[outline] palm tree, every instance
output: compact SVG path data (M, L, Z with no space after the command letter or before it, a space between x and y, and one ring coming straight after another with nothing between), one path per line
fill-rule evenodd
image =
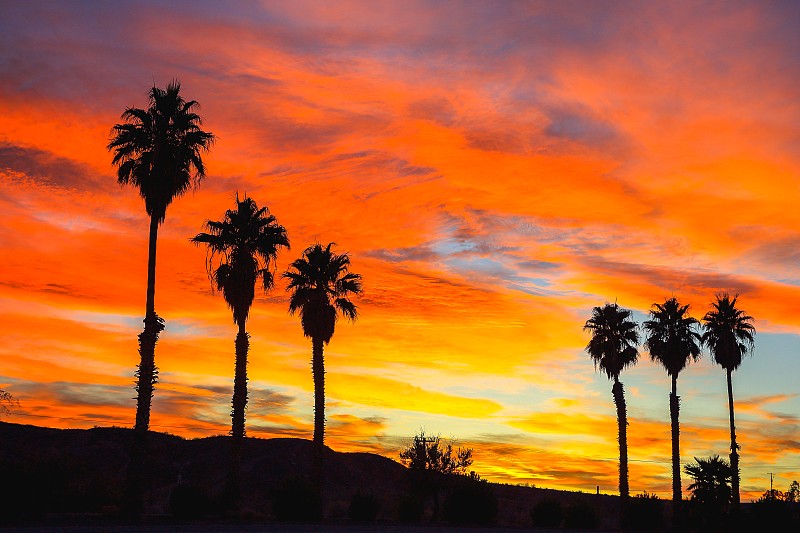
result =
M143 331L139 336L140 362L137 373L137 406L135 427L138 432L146 432L149 427L151 401L157 374L154 358L155 345L165 322L155 313L155 274L158 227L165 219L166 209L174 199L198 184L206 176L201 154L209 149L214 139L214 135L200 129L203 120L194 112L198 105L196 101L185 101L180 94L180 83L174 80L165 90L153 86L149 92L150 105L148 109L128 107L121 117L125 122L114 126L108 148L114 152L112 164L117 166L117 178L121 185L131 185L137 188L145 203L146 212L150 217L146 311Z
M309 247L303 252L303 256L292 263L284 275L289 281L287 290L292 292L289 305L290 315L299 312L304 335L312 339L312 372L314 384L314 430L313 441L319 458L324 444L325 405L324 396L324 367L323 346L331 341L339 314L354 322L357 317L357 309L348 296L362 293L362 279L360 275L350 272L350 259L347 253L335 254L331 249L334 243L330 243L326 247L316 244Z
M728 462L715 455L706 459L694 458L696 463L690 463L685 466L685 472L694 480L687 488L692 492L692 500L698 503L701 508L700 519L710 529L716 529L723 513L732 499L731 482L733 471Z
M259 208L254 200L246 196L240 201L237 194L236 201L237 209L226 211L221 221L207 221L205 225L209 232L198 234L190 240L196 244L206 244L208 251L208 273L213 284L222 294L225 301L232 311L234 323L239 326L235 342L235 372L231 414L232 420L232 436L239 439L245 436L245 412L247 401L247 357L249 346L249 336L246 330L246 323L255 295L255 285L260 277L265 292L274 286L274 266L279 247L290 247L286 230L265 207Z
M136 374L137 406L135 424L135 432L128 471L129 511L136 516L142 509L143 466L154 385L157 379L154 350L160 333L164 328L164 321L155 312L155 276L158 227L165 219L166 209L174 199L198 184L205 175L205 168L201 155L208 151L214 140L214 135L201 129L202 119L194 112L199 105L194 101L186 101L180 94L180 82L174 81L164 89L153 86L149 93L149 109L127 108L121 117L124 122L113 127L110 141L107 148L113 152L112 164L117 166L117 178L121 185L131 185L137 188L150 218L148 256L146 307L143 332L138 336L140 360Z
M668 298L663 304L654 303L650 311L650 319L643 324L646 333L645 348L649 350L651 360L660 364L665 368L672 380L672 390L670 394L670 405L672 448L673 508L673 519L676 519L682 497L680 473L679 420L679 398L677 394L677 381L679 373L689 364L690 360L697 361L700 357L700 348L701 338L696 329L699 322L688 315L689 306L680 304L676 298Z
M725 369L727 377L728 400L731 442L730 447L730 466L732 470L732 498L734 509L738 509L740 499L739 494L739 483L740 479L738 445L736 441L732 384L732 372L740 366L745 355L752 353L754 346L754 336L756 332L753 323L754 319L736 306L738 295L731 298L726 292L716 295L716 300L703 318L703 330L702 341L709 349L715 363Z
M627 418L623 384L619 380L620 371L637 363L639 338L636 324L629 319L631 311L620 308L616 303L593 308L591 317L585 324L583 329L591 332L592 337L586 348L595 365L613 381L612 392L617 411L618 425L618 437L620 454L619 477L619 489L621 498L627 501L629 494L627 448Z

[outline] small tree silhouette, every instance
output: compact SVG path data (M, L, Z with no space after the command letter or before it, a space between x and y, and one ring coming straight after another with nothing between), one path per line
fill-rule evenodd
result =
M413 441L406 450L400 452L401 462L412 470L430 471L445 474L467 474L467 470L473 462L471 448L463 448L453 449L452 443L442 441L440 436L427 437L423 430L417 435L413 436Z
M428 437L422 429L413 439L410 445L399 454L402 463L410 469L413 488L424 496L429 495L433 496L433 510L431 521L435 522L438 518L439 508L439 493L442 476L450 474L466 475L469 467L473 462L471 448L459 448L454 450L452 443L443 441L439 435Z
M785 494L786 501L795 503L800 503L800 483L795 480L790 484L789 488Z
M688 490L692 493L691 500L697 505L701 520L705 522L707 526L717 526L732 500L731 484L732 470L729 463L717 455L704 459L695 457L695 462L685 465L684 472L693 479L693 483L688 486Z
M0 416L7 416L11 411L14 407L18 407L19 403L12 394L0 388Z

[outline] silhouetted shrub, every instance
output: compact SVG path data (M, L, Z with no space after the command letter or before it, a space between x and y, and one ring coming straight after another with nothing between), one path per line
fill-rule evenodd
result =
M493 523L497 518L498 503L490 485L486 482L469 479L460 480L455 488L450 492L445 500L443 509L445 520L453 524L477 524L484 525Z
M560 501L552 498L543 498L535 504L531 511L531 519L534 526L541 527L548 527L555 528L560 526L563 518L563 511Z
M762 498L752 503L750 507L750 526L752 530L782 532L795 531L800 530L800 504L774 499Z
M623 514L625 521L624 528L637 531L654 531L660 529L663 525L663 501L659 499L657 495L644 492L629 499L626 510Z
M398 519L402 522L417 522L421 520L424 512L424 503L421 497L412 493L408 493L400 501L398 507Z
M598 525L599 521L597 513L595 509L591 504L584 502L578 502L570 505L566 510L565 515L565 527L576 529L596 529Z
M204 490L198 487L191 485L178 485L172 491L169 502L169 513L177 518L184 519L194 519L201 518L209 513L210 509L210 499Z
M303 480L291 478L283 481L272 494L272 510L276 519L282 521L316 521L322 519L322 501L320 493L313 485Z
M351 499L349 511L349 518L354 521L359 521L370 522L375 520L380 509L380 503L375 496L368 494L362 494L360 491L355 493Z

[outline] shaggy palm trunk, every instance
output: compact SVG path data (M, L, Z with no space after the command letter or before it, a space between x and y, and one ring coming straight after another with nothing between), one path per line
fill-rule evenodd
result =
M730 369L727 369L727 381L730 425L731 447L730 460L730 464L732 472L732 495L733 511L738 512L740 497L739 491L740 481L738 445L736 440L734 414L734 410L732 386L732 373Z
M673 525L677 526L680 522L681 505L682 493L680 472L679 415L679 403L680 399L677 393L677 374L672 377L672 391L670 395L671 435L672 439L672 475L673 501L672 505L673 513Z
M241 467L243 443L246 434L245 423L245 414L248 397L247 388L247 358L249 347L249 336L245 330L245 324L243 320L239 325L239 330L235 342L235 366L234 389L231 414L232 420L230 461L228 475L224 492L224 504L226 511L237 515L240 497L241 481Z
M158 373L154 358L155 347L160 333L164 328L164 322L155 312L154 300L155 294L156 250L158 227L158 218L151 215L149 235L146 312L143 332L138 336L140 360L136 374L137 406L134 433L127 476L128 480L127 513L133 516L139 516L143 510L144 475L144 462L147 452L147 433L149 429L151 406L154 387Z
M249 346L249 336L245 330L245 322L241 321L239 325L239 330L235 342L235 367L234 390L232 400L232 409L231 413L232 421L232 429L231 433L234 438L242 438L246 435L245 424L245 412L248 399L247 384L247 358Z
M156 314L154 305L156 265L156 249L158 229L158 219L151 215L149 238L146 313L143 332L139 336L140 363L136 375L137 406L135 428L138 431L146 432L149 428L151 407L154 385L157 380L157 370L154 360L155 356L154 351L160 333L164 328L163 320Z
M313 460L313 475L317 483L321 484L323 468L324 431L325 427L325 379L323 347L323 341L318 338L312 338L312 371L314 386L314 428L313 443L314 447Z
M627 419L623 385L615 376L612 391L617 412L618 424L618 435L620 459L619 466L619 492L623 503L627 502L629 496L628 473L627 440Z

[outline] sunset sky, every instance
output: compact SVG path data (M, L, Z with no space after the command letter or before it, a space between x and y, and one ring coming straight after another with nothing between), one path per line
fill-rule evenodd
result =
M610 381L593 368L582 327L594 306L616 301L642 323L650 306L675 294L700 319L717 291L740 293L740 306L756 319L756 351L733 376L744 502L769 489L769 471L781 491L800 476L800 34L798 2L306 2L0 2L0 385L21 403L5 421L54 427L133 426L133 379L145 302L148 219L136 190L118 185L107 146L111 129L127 106L146 107L148 88L179 78L185 98L199 101L205 128L218 138L205 160L208 175L198 188L172 203L159 234L156 308L167 324L155 351L160 377L153 403L152 429L194 438L228 432L236 328L220 294L212 292L205 268L205 251L189 242L207 219L219 219L244 192L269 209L288 230L293 248L277 257L279 274L313 242L335 242L365 279L357 323L340 322L326 353L329 446L340 451L373 451L394 458L420 428L475 448L475 471L492 481L611 493L617 491L617 426ZM284 281L255 301L248 324L250 334L248 436L312 437L311 344L288 311ZM643 350L638 365L621 374L629 403L630 491L670 494L669 377ZM727 457L729 442L725 374L706 354L679 376L682 462L716 453Z

